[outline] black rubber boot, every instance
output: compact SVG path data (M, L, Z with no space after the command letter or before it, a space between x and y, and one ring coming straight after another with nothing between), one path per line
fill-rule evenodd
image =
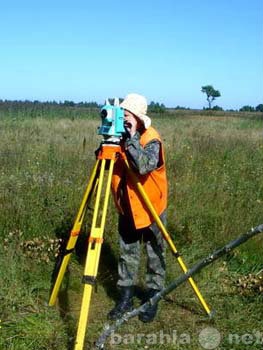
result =
M145 312L139 314L139 320L145 323L152 322L154 319L156 315L158 308L158 303L152 305L147 308ZM146 296L144 302L144 303L154 296L160 290L153 289L149 289L146 294Z
M119 318L126 312L131 311L133 307L133 303L134 287L132 286L130 287L120 287L120 299L116 304L114 308L108 313L108 319L113 320L115 320Z

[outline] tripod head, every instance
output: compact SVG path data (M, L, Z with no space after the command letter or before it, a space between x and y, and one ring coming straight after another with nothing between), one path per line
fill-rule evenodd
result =
M124 126L124 109L119 106L119 99L115 98L113 106L112 106L107 98L105 105L101 108L101 112L100 112L102 124L98 129L98 134L103 136L105 141L115 142L119 143L120 140L123 135L126 132Z

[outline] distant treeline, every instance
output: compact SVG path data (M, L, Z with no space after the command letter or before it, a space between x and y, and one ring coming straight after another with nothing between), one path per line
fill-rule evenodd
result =
M0 106L11 107L18 107L16 108L27 106L60 106L73 107L94 108L98 108L101 106L96 102L78 102L78 103L71 101L66 100L62 102L60 100L59 102L55 101L46 101L42 102L37 100L32 101L28 100L1 100L0 98Z
M78 114L78 117L84 116L88 111L90 115L97 114L102 105L94 101L88 102L76 102L67 100L63 101L40 101L36 100L32 101L28 100L0 100L0 116L5 114L24 116L38 117L43 115L58 116L56 115L74 117L74 114ZM147 108L150 113L158 113L162 114L168 110L191 110L190 108L177 105L176 107L168 108L162 103L151 101ZM256 106L245 105L238 110L229 109L225 111L234 112L263 112L263 103ZM223 111L225 110L221 107L217 105L210 109L204 107L203 110L219 111ZM113 103L112 99L109 103Z
M44 102L38 101L31 101L27 100L23 101L19 100L0 100L0 117L5 116L5 117L18 118L33 117L31 118L42 117L46 117L51 118L58 117L75 119L89 116L90 117L97 117L99 112L99 105L95 102L81 102L77 103L70 101L65 100L64 102L48 101Z

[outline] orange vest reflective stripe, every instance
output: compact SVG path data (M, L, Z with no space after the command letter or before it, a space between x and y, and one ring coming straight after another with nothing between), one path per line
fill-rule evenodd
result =
M160 215L167 208L167 182L163 146L159 133L152 127L150 127L141 134L140 143L143 147L152 140L158 140L161 146L160 155L160 160L158 166L158 168L146 175L141 175L135 171L135 173L143 187L158 215ZM150 226L154 221L146 206L143 202L141 198L127 173L125 173L125 166L121 157L116 160L112 179L112 191L115 203L117 208L120 213L124 214L124 209L121 204L122 194L121 195L122 186L125 186L126 193L128 194L129 205L131 210L136 229L138 229ZM125 182L121 181L125 179Z

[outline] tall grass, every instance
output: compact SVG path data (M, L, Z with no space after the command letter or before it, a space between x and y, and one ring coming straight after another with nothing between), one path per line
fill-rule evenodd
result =
M71 349L74 340L82 290L80 281L83 267L74 254L62 291L58 308L48 308L47 303L58 239L68 234L74 219L95 159L94 153L100 142L100 137L95 133L100 120L89 115L78 118L78 111L74 109L74 117L69 113L68 118L44 118L45 113L39 117L11 115L3 116L0 121L0 222L1 232L0 266L1 286L0 292L1 308L0 348L6 350L61 349ZM263 183L263 144L262 119L248 117L244 114L204 116L190 113L182 115L170 113L153 117L153 123L160 132L164 140L169 183L168 229L185 261L189 266L212 250L258 224L262 223ZM186 349L200 349L197 335L200 330L211 325L219 330L223 338L221 343L222 349L229 349L227 334L248 331L261 328L261 296L257 293L247 295L239 288L236 282L240 276L259 272L262 268L262 237L257 237L199 275L196 279L207 300L218 313L212 324L205 317L202 309L188 285L182 286L163 303L157 320L149 325L143 325L134 320L120 330L121 334L151 333L162 330L169 332L175 329L180 333L187 332L191 335L191 344L184 344ZM91 346L106 319L107 310L113 305L116 272L115 268L118 246L116 211L111 200L107 220L104 245L100 267L98 292L93 296L88 333L87 346ZM182 273L172 255L167 250L167 283ZM150 348L174 349L180 345L159 344ZM128 347L132 349L147 348L145 338L142 344L131 343ZM127 345L121 343L110 348L127 349ZM243 342L233 345L232 349L243 349ZM106 310L100 310L103 302ZM88 231L88 222L83 229Z
M262 177L261 172L263 139L262 122L251 124L246 120L234 118L216 119L199 118L198 120L188 118L176 121L172 134L164 133L167 140L167 162L172 191L175 185L175 198L171 198L170 202L175 203L178 220L184 232L188 231L192 236L207 240L207 244L211 246L222 243L231 237L234 232L241 232L243 228L255 225L262 216Z

